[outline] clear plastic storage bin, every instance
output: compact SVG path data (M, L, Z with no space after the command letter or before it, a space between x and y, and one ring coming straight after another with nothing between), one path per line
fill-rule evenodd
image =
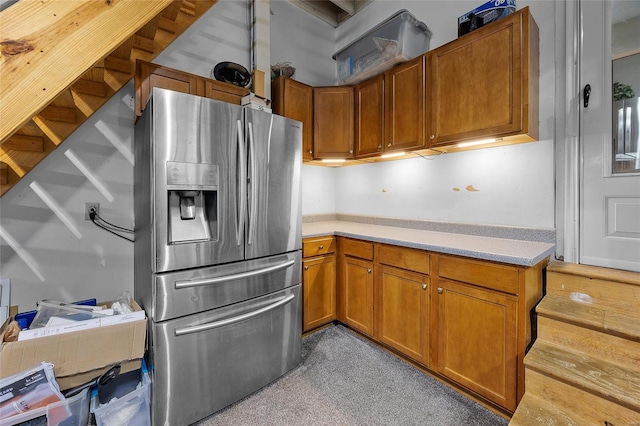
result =
M76 395L65 400L50 404L45 407L34 409L21 414L9 417L0 421L1 426L17 425L29 421L33 422L29 424L45 424L43 419L42 423L37 420L39 417L46 416L46 426L87 426L89 422L89 413L90 399L88 389L85 390Z
M403 9L378 25L338 52L332 57L337 61L338 73L340 80L343 84L356 84L368 78L383 72L395 65L412 59L428 51L431 32L424 23L418 20L409 12Z
M123 396L109 401L102 401L105 405L100 406L101 402L97 395L92 399L91 403L97 426L151 426L151 407L150 403L151 391L151 381L147 372L143 368L142 379L139 387Z

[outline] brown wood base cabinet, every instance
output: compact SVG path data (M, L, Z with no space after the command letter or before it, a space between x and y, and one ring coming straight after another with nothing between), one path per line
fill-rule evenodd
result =
M421 365L434 374L447 379L466 392L508 412L513 412L524 393L524 354L532 338L531 313L542 296L542 278L546 260L532 267L519 266L443 254L337 236L337 320L369 337L374 341Z
M371 337L374 335L374 318L373 313L374 307L373 302L374 298L373 243L338 237L338 245L340 278L339 283L339 300L338 319L347 325Z
M380 288L378 306L378 337L381 342L395 349L426 366L429 366L429 278L424 275L384 265L380 265L378 283Z
M377 296L376 304L377 310L377 339L382 343L400 352L410 358L426 366L430 366L430 280L429 276L430 262L430 255L425 251L399 247L385 244L376 244L376 252L377 274L376 278Z
M336 319L336 268L335 239L331 237L321 237L323 238L306 239L303 243L303 274L302 278L303 294L303 333L332 322Z
M436 292L438 315L437 321L438 359L438 372L505 408L511 411L515 410L517 357L516 342L516 301L514 297L447 280L439 280Z

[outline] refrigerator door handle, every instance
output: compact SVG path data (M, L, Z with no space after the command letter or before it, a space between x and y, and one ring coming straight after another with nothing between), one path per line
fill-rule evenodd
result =
M210 323L207 323L195 326L189 326L174 329L175 336L179 336L210 330L246 320L282 306L290 302L295 298L295 294L291 294L276 301L276 302L259 309L237 316Z
M237 120L237 132L238 148L240 160L240 166L237 171L238 176L239 192L237 204L238 204L238 213L236 217L236 240L237 246L240 246L242 242L242 238L244 231L244 226L246 207L247 188L246 175L247 177L243 127L242 120Z
M248 129L250 172L251 193L249 209L249 214L248 237L247 244L251 245L253 242L255 231L255 226L257 210L257 190L258 186L257 177L254 140L253 133L253 127L251 122L248 122Z
M178 289L201 286L216 284L222 282L248 278L285 269L295 264L295 259L290 259L290 260L266 267L249 271L228 275L192 280L175 281L175 288Z

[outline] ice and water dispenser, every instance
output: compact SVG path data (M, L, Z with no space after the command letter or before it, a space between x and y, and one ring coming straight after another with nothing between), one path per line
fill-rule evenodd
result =
M168 209L167 213L168 239L168 244L176 244L200 241L214 241L218 239L218 193L219 173L217 165L202 163L174 162L170 161L166 163L167 173Z

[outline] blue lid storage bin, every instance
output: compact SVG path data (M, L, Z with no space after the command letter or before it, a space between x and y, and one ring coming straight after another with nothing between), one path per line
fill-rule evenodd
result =
M339 78L342 84L354 84L381 73L399 63L408 61L428 51L431 32L424 23L418 20L409 12L403 9L399 11L342 49L333 56L337 63Z

